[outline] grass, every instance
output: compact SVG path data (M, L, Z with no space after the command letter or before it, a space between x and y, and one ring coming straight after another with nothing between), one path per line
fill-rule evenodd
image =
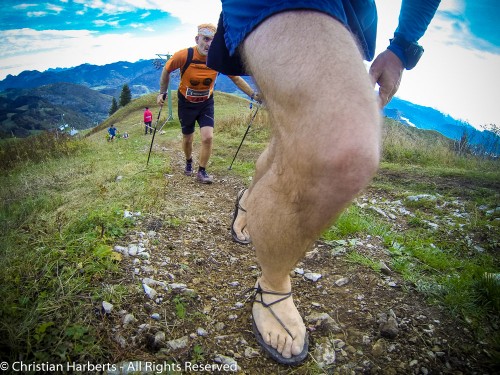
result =
M154 95L147 95L134 100L80 139L51 138L50 134L1 144L1 198L0 223L4 233L0 239L0 260L3 267L0 276L0 352L6 354L1 358L57 362L110 360L110 350L100 336L94 317L103 299L120 307L134 291L121 284L120 260L110 247L134 225L134 219L124 218L124 211L147 212L163 217L169 226L177 227L183 224L176 214L176 205L164 199L168 181L171 150L163 151L169 140L180 137L178 120L166 123L163 134L157 134L148 167L146 163L151 138L143 135L142 110L145 106L156 108ZM498 322L499 302L498 281L495 277L500 271L495 253L499 245L499 212L488 216L480 206L500 207L499 195L495 188L500 178L498 162L455 155L449 141L435 134L404 127L385 120L382 170L370 187L403 201L416 215L406 223L404 232L395 229L391 221L360 205L351 205L323 235L323 240L330 243L343 239L348 246L358 238L373 236L381 239L392 260L391 266L433 302L441 304L470 325L481 339L491 340L494 350L500 349L500 338L491 331ZM227 94L217 93L215 143L210 168L215 173L226 173L250 121L253 112L246 101ZM264 110L260 110L233 165L233 172L249 182L253 174L256 158L265 147L270 134L267 115ZM425 223L443 215L449 207L440 207L456 200L459 195L471 216L457 220L457 227L430 231ZM355 246L349 246L349 261L378 270L379 262L355 251ZM107 143L105 133L111 123L115 123L120 133L127 131L131 137ZM173 300L172 309L179 318L189 317L189 300ZM406 202L406 197L425 193L437 196L435 201ZM199 347L193 351L193 358L203 358L203 348ZM443 184L444 179L461 181L454 185ZM165 109L158 123L167 121ZM473 244L478 245L485 250L478 253Z

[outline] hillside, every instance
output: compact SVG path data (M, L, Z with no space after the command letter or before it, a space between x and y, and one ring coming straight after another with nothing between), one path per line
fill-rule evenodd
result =
M164 62L158 59L140 60L134 63L122 61L100 66L88 64L84 64L68 69L61 68L48 70L44 72L34 71L25 71L17 76L10 75L0 82L0 92L12 89L29 89L58 83L67 82L81 85L107 95L113 96L118 99L123 85L128 83L133 98L159 91L160 68ZM418 105L395 97L384 109L384 114L388 117L409 126L413 126L423 129L434 130L451 139L457 141L466 135L467 141L481 153L500 155L500 136L494 132L477 130L469 124L463 121L457 120L433 108ZM239 91L228 77L220 74L217 79L215 89L219 91L240 95ZM171 74L171 89L175 90L179 83L179 71ZM89 123L86 114L82 113L83 117L78 120L72 115L73 123ZM0 106L0 118L7 119L7 115L14 112L5 112ZM34 122L32 128L47 128L46 123L40 124ZM27 131L22 128L13 133L18 136L25 135ZM250 85L254 85L250 77L244 77ZM9 130L14 126L11 122L7 122ZM31 116L32 121L36 120L38 116ZM59 108L53 108L52 112L58 112Z
M13 136L20 137L26 137L34 131L50 129L61 125L61 116L64 112L64 122L77 129L84 129L94 126L107 118L113 96L118 100L124 83L129 86L133 98L159 91L159 81L161 72L153 65L154 60L141 60L135 63L125 62L118 62L101 66L83 64L74 68L50 70L44 72L34 71L25 71L17 76L10 75L0 82L0 138ZM239 93L238 89L228 77L220 75L216 83L216 90L231 93ZM178 70L171 75L171 89L175 90L178 86L180 77ZM251 80L246 76L247 81L252 84Z
M8 89L0 94L0 137L25 137L33 132L53 129L63 124L67 124L76 129L86 129L94 126L105 120L108 116L108 112L111 105L112 97L80 85L62 82L28 89Z
M483 147L486 152L500 155L500 135L488 130L479 130L473 127L465 121L460 121L433 108L422 106L394 97L387 105L384 109L384 114L388 117L400 122L405 125L427 130L434 130L447 137L453 140L459 140L466 134L472 145Z
M153 94L138 98L89 133L66 158L22 165L0 176L2 186L0 223L7 234L0 240L0 260L5 267L0 276L0 350L3 359L63 363L69 358L78 363L106 363L131 370L143 366L175 366L188 374L187 364L236 365L240 374L327 374L432 374L493 374L498 344L498 311L482 282L484 273L500 273L498 258L500 190L498 163L453 158L446 149L434 148L437 142L432 134L387 121L384 126L384 161L375 179L314 245L293 273L294 299L306 323L310 339L310 355L304 364L294 369L278 365L263 355L251 331L250 304L244 291L253 286L259 273L253 248L232 242L229 229L237 191L249 184L256 158L268 141L269 131L265 110L259 113L231 170L227 170L252 114L246 101L217 91L215 143L209 170L215 177L214 185L201 185L182 174L183 160L178 120L166 124L164 111L158 123L165 126L156 136L149 164L145 167L152 138L143 134L141 116L144 105L152 107L155 120L159 111ZM110 122L131 136L108 143L104 134ZM197 131L194 146L196 159L200 140Z

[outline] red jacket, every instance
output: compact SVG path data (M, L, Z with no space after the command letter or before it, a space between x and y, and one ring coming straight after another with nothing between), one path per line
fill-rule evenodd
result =
M147 108L144 112L144 120L145 124L147 122L152 122L152 112L148 109Z

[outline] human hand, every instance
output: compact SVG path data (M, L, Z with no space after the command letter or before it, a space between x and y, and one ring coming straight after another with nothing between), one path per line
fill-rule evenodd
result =
M252 99L260 104L261 104L263 100L263 96L259 93L255 92L254 93L252 97Z
M164 103L164 102L168 96L166 92L164 93L160 93L157 97L157 104L159 105L163 105Z
M377 56L370 67L369 72L373 85L379 84L379 103L381 109L390 101L397 91L399 87L404 69L403 64L399 58L390 50L386 50Z

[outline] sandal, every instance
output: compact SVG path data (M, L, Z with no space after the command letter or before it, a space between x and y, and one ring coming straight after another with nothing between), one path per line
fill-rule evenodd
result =
M293 356L290 358L285 358L274 348L266 343L258 330L257 326L252 315L252 328L257 341L266 353L274 360L279 363L292 366L297 365L304 361L308 354L308 334L306 332L303 350L299 355ZM275 313L272 309L272 306L292 296L292 292L283 293L264 291L259 284L255 287L248 290L254 290L253 301L255 303L260 303L271 312L273 316L280 324L293 340L293 336L289 330L282 321ZM283 297L275 301L268 304L263 301L263 294L267 294L281 296ZM260 301L255 298L260 293Z
M234 241L241 244L246 245L251 243L251 240L247 240L247 239L243 240L239 239L234 229L234 224L240 210L244 212L248 212L243 208L241 207L240 203L239 203L246 189L243 189L238 193L235 204L235 208L231 225L231 231L232 237Z

